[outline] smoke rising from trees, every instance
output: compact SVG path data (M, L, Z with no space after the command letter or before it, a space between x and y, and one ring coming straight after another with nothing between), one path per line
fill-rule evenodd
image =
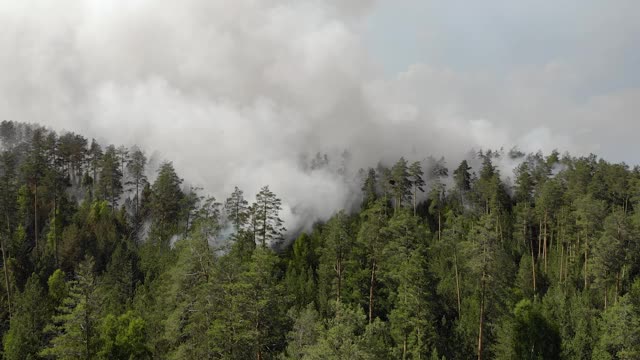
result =
M592 124L611 114L623 119L637 111L639 92L631 90L590 98L576 106L571 94L580 71L561 61L541 68L521 69L500 80L482 71L461 71L420 63L395 76L386 75L367 48L364 35L367 17L377 3L370 1L202 0L174 2L97 1L7 2L0 4L0 68L9 70L0 74L0 113L4 119L36 123L93 136L105 142L129 145L138 144L148 152L156 151L173 162L185 179L224 199L237 185L251 195L267 183L282 199L288 229L304 226L301 219L328 218L334 210L349 206L357 169L376 165L377 161L390 162L405 154L412 161L444 155L452 168L474 147L521 144L524 151L561 149L580 153L598 149L587 133L569 137L577 123ZM316 154L329 154L329 166L313 168L309 166ZM553 128L548 125L548 114L565 121Z

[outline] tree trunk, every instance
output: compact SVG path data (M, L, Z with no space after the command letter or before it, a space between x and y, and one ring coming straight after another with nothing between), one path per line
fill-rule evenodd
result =
M459 320L461 316L461 300L460 289L459 278L457 262L457 252L455 248L454 249L454 268L455 272L456 288L457 302L458 316Z
M335 269L337 276L337 299L336 297L337 302L340 302L341 294L341 288L342 272L341 261L338 257L338 259L336 259L336 264Z
M407 334L405 334L403 341L403 352L402 359L404 360L406 359L407 349Z
M538 259L541 257L542 253L542 234L543 230L542 225L542 220L540 220L539 225L538 244L538 252L537 257Z
M531 252L532 270L533 290L535 295L536 289L536 264L534 254L534 249L533 238L531 238Z
M526 248L527 242L526 244L527 227L527 223L525 219L523 223L523 229L522 227L523 233L522 231L523 246L525 246Z
M54 189L54 203L53 228L54 234L53 238L54 244L53 242L54 252L54 260L57 267L58 265L58 256L57 235L57 217L58 213L57 208L58 204L57 203L57 195Z
M265 202L263 210L264 212L263 223L262 246L264 250L266 247L266 243L267 219L267 207L266 202Z
M573 246L574 245L568 244L568 251L565 263L564 280L565 284L567 283L569 275L570 270L570 266L572 258L573 254L572 256L573 250L572 252Z
M620 273L619 270L616 274L615 292L614 297L614 304L617 304L619 291L620 277Z
M373 323L372 322L373 315L374 299L375 276L376 270L376 263L375 258L372 263L371 272L371 276L369 294L369 324Z
M94 195L96 191L97 181L97 167L95 161L96 161L95 159L92 167L93 173L93 179L91 195L93 200Z
M485 285L484 280L485 274L483 271L482 278L481 294L480 313L479 326L478 345L477 350L478 360L482 360L483 342L483 330L485 299Z
M588 238L589 237L585 236L584 243L585 244L584 257L585 262L584 263L584 289L588 289Z
M543 250L544 264L544 268L545 274L547 271L547 235L548 227L547 212L545 209L544 218L544 223L543 244Z
M2 253L3 267L5 282L7 293L8 301L7 299L8 307L9 319L11 319L12 313L11 290L9 284L8 272L7 265L7 259L5 251L4 238L4 236L0 241L0 249Z
M136 179L136 198L135 211L136 221L137 221L139 214L139 181L140 180Z
M439 209L438 211L438 241L442 240L441 239L441 214Z
M418 348L417 359L420 360L421 358L422 343L420 335L420 330L419 326L416 330L417 334L416 335L418 344Z
M37 183L37 179L35 183L34 198L34 232L35 246L36 254L37 256L38 250L38 208L37 201L38 203L37 194L38 187Z
M417 212L417 191L416 186L414 183L413 196L413 202L414 216L416 216Z
M561 250L561 254L559 266L559 282L562 283L563 268L564 260L564 245L562 245Z
M478 360L482 360L483 342L483 330L484 320L485 298L485 285L487 260L486 259L486 243L483 247L483 267L481 281L481 290L480 313L479 324L478 345L477 352Z

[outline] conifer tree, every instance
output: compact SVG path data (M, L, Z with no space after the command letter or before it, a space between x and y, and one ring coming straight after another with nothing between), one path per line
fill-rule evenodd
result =
M374 203L377 198L377 183L378 177L374 168L369 168L366 174L363 184L361 188L363 197L362 205L362 209L365 209Z
M369 275L369 285L368 318L370 325L373 321L374 317L374 307L379 270L380 265L383 261L382 257L386 238L382 230L385 228L387 219L384 213L384 203L377 201L369 209L361 213L362 223L357 238L357 240L365 250Z
M94 195L97 191L98 180L99 172L101 165L103 155L103 151L101 146L97 143L95 139L92 140L87 153L88 157L87 158L88 166L91 171L91 182L93 185L91 194Z
M409 197L411 193L411 186L407 162L402 156L394 165L391 170L389 183L390 183L392 192L394 197L394 211L398 210L402 207L403 201Z
M231 221L235 228L235 231L238 232L246 228L249 215L248 208L248 202L244 199L243 192L236 186L233 192L227 200L226 200L224 205L227 217Z
M129 185L133 185L135 192L135 210L135 214L136 220L139 216L140 198L140 192L146 183L147 182L147 178L145 174L145 169L147 161L145 154L141 150L136 147L134 147L129 161L127 162L126 167L132 179L128 183Z
M92 258L87 258L79 264L76 273L75 280L71 283L68 296L57 310L57 314L53 318L53 325L47 329L52 335L50 345L39 354L42 356L50 356L65 359L92 359L97 355L98 329L97 331L99 304L95 292L95 278L93 272L94 262Z
M422 169L421 163L418 161L414 161L411 165L408 170L409 175L412 186L413 206L413 213L416 217L417 205L417 191L420 190L421 192L425 192L423 188L426 184L423 178L424 173Z
M256 225L256 233L262 247L266 248L267 244L272 245L283 240L283 234L286 230L283 225L283 220L278 216L281 209L281 200L270 190L268 186L264 186L256 196L256 201L252 208L254 208L253 219Z
M51 314L51 310L46 295L39 278L35 273L29 278L22 293L17 295L15 312L11 318L9 331L5 335L3 341L4 359L16 359L34 358L46 344L42 330Z
M397 346L394 351L395 357L404 359L425 357L431 345L428 340L432 335L430 306L428 302L428 295L426 269L426 262L424 241L426 237L426 232L418 222L417 218L409 215L407 211L401 211L390 220L387 228L383 229L383 233L389 240L384 250L386 254L385 275L393 293L394 302L393 307L389 314L391 333Z
M465 198L466 194L471 188L471 180L472 180L470 172L472 168L468 164L467 160L463 160L453 173L453 177L456 190L459 194L460 202L463 207L465 206Z
M36 128L33 132L31 140L27 159L23 164L22 170L33 195L33 199L31 208L33 211L33 236L36 252L38 251L39 233L41 224L39 222L40 218L39 213L40 204L41 200L38 192L42 179L45 175L47 168L47 164L45 143L46 131L41 128Z
M150 208L153 221L153 225L154 229L157 233L158 239L162 245L167 246L169 241L172 236L178 233L178 227L181 220L182 207L184 195L180 187L183 181L176 173L172 163L166 162L161 165L156 179L151 188Z
M321 309L327 312L329 301L333 298L336 302L340 302L343 296L343 291L344 283L347 272L348 255L352 247L348 230L347 215L341 211L330 219L326 226L324 233L324 244L321 250L320 267L319 292Z
M120 168L120 164L117 152L114 146L108 146L100 162L100 171L98 183L99 194L100 198L109 201L113 212L117 209L117 202L119 199L123 188L122 183L123 174Z

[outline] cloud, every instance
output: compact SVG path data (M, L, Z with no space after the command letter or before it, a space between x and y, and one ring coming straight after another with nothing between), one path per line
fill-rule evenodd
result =
M0 68L10 70L0 73L0 114L7 119L45 124L56 129L66 129L117 144L138 145L173 162L182 176L224 200L237 184L250 196L267 183L284 201L287 227L295 230L351 204L359 186L351 181L357 169L404 156L413 161L444 154L452 168L472 148L520 145L521 150L571 150L581 152L600 150L619 159L626 154L609 150L602 134L630 139L634 136L608 125L602 120L614 118L617 124L636 128L633 115L639 113L640 95L634 88L576 96L585 86L585 66L575 66L574 59L549 59L540 64L518 64L501 73L476 67L462 68L425 60L391 76L381 71L364 35L366 19L377 6L374 1L188 0L181 2L69 0L54 3L38 0L0 3ZM313 157L317 152L329 153L331 167L313 170L301 165L301 159ZM438 47L447 39L440 28L431 38ZM616 54L629 46L623 41L617 41ZM337 171L348 160L347 174ZM341 156L344 150L350 153L345 161Z

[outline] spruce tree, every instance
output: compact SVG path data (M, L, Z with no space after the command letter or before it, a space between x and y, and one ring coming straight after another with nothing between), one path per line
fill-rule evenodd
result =
M3 338L4 359L15 359L34 358L46 344L43 329L51 314L51 308L47 297L39 278L35 273L29 278L22 293L18 294L15 301L16 305L14 313L10 321L10 328Z
M74 281L70 284L69 293L62 305L57 308L57 313L53 318L53 324L46 329L52 334L49 346L40 353L41 356L50 356L63 359L92 359L96 356L98 349L98 321L99 303L95 293L96 284L93 271L94 265L93 259L88 257L78 265Z

